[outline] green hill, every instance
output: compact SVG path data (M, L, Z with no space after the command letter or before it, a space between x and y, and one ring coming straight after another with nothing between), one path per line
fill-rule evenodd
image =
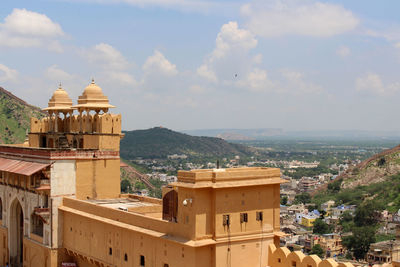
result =
M173 131L165 128L157 127L145 130L124 131L125 136L121 141L121 157L127 159L131 159L139 157L146 158L167 158L168 155L177 154L185 154L189 157L195 158L204 157L210 158L221 157L225 157L237 155L242 156L250 156L252 153L251 149L245 146L237 144L231 144L220 138L191 136L189 135Z
M37 107L30 105L3 88L0 86L0 143L4 143L8 144L13 143L21 143L25 140L26 132L30 125L30 117L36 117L40 118L44 116L44 113Z
M313 203L320 204L326 200L333 199L339 203L360 205L363 201L374 200L383 207L393 212L400 209L400 145L377 154L355 166L351 167L334 181L324 188L320 188L313 198Z

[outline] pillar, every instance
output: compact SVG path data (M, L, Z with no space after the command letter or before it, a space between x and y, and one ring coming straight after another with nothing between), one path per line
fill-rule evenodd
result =
M83 110L79 110L80 124L80 128L79 132L82 133L83 131L82 122L83 116L82 118L83 112Z
M87 120L86 125L86 132L89 133L90 131L90 127L91 129L90 124L90 110L88 109L86 109Z
M55 118L54 131L57 132L58 132L58 112L55 112Z
M69 111L71 112L68 112L69 116L69 132L72 132L72 121L73 111Z
M49 130L47 131L52 132L53 131L52 126L53 128L52 123L52 111L49 110L48 113L49 111L49 122L48 120Z
M63 132L67 132L68 129L67 128L68 124L67 126L67 116L68 112L63 112L64 117L63 124L63 129L64 127Z

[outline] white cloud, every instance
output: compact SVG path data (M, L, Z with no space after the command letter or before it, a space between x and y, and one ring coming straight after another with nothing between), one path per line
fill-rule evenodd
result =
M239 28L237 22L230 22L223 25L217 36L215 48L210 55L205 61L197 70L197 75L209 82L217 83L222 87L228 88L232 86L249 91L262 93L267 92L297 94L318 93L322 91L321 87L310 82L305 81L303 74L299 72L287 70L281 71L279 78L271 79L268 74L267 70L260 68L258 65L262 63L262 54L252 55L251 52L256 47L258 42L254 35L248 30Z
M208 80L213 82L217 82L218 80L215 73L209 69L208 65L206 64L202 64L197 70L197 74L202 77Z
M162 74L168 76L173 76L179 73L178 72L176 66L166 59L164 55L159 51L155 50L153 55L148 57L143 66L143 70L147 73L157 73Z
M45 70L45 76L49 79L53 81L61 82L62 83L73 79L73 75L72 75L61 69L56 65L52 65Z
M282 87L286 87L286 90L292 91L295 94L317 94L322 92L323 88L311 82L306 81L304 77L304 74L300 72L292 70L289 70L285 69L287 70L282 70L281 73L285 80L284 79Z
M13 12L4 19L4 23L0 23L0 46L17 47L35 47L44 46L53 51L58 52L62 52L62 48L58 41L54 39L64 35L60 25L54 22L45 15L24 9L14 9Z
M101 43L96 45L88 51L87 50L86 56L90 62L103 68L110 69L124 69L128 66L128 62L121 53L121 52L116 49L112 46L105 43Z
M55 23L49 18L46 15L26 10L27 9L14 9L12 13L5 18L4 22L1 26L2 29L12 33L28 36L58 36L64 34L59 24Z
M263 57L262 54L258 54L254 56L253 59L253 63L256 64L261 64L262 62Z
M7 65L0 64L0 82L15 81L17 78L18 73L17 71L6 66Z
M48 43L48 50L58 53L60 53L64 52L64 48L63 47L58 40L54 40Z
M350 48L349 48L345 46L343 46L339 47L336 51L336 54L342 57L346 57L349 56L351 52Z
M128 72L129 67L134 64L129 62L128 61L119 50L115 48L109 44L105 43L100 43L88 49L84 49L82 54L90 63L101 70L99 75L105 78L109 84L117 84L123 86L133 86L138 85L133 75Z
M206 13L217 13L219 14L228 12L231 13L236 13L238 8L240 5L237 3L233 3L228 1L224 1L198 0L64 0L62 1L75 2L80 2L100 4L125 4L141 8L151 8L158 7L167 9L172 10L176 10L185 12Z
M393 83L385 85L381 78L379 74L373 73L368 73L356 79L356 90L361 92L362 91L369 92L374 94L383 95L392 94L399 91L400 89L400 83L398 82Z
M248 73L244 80L239 81L238 84L239 86L244 87L251 91L258 92L263 92L270 91L274 89L275 89L275 84L269 79L267 75L267 71L261 69L255 68L250 72Z
M217 36L216 41L216 47L213 52L213 57L218 58L224 57L230 52L236 50L240 50L247 51L257 46L257 41L252 33L244 29L239 29L237 22L230 21L222 26L221 30Z
M255 48L258 42L252 33L244 29L240 29L237 22L232 21L223 25L216 38L216 44L214 49L211 54L207 57L205 61L197 70L197 74L201 77L213 82L228 80L232 81L232 78L237 74L244 78L248 72L252 70L252 64L256 61L260 62L260 56L256 56L256 60L249 54L249 51Z
M400 49L400 42L398 42L394 44L394 47Z
M285 35L301 35L319 37L328 37L350 31L356 28L359 23L359 21L352 12L339 5L328 3L324 3L313 0L274 0L272 1L255 1L249 4L246 4L241 7L241 13L247 20L246 24L249 29L256 34L265 37L273 37Z
M204 87L197 84L195 84L189 87L189 91L196 94L201 94L207 91L208 90Z
M122 85L130 85L132 86L137 84L136 81L132 75L126 72L120 71L112 71L108 73L107 74L112 80L117 82Z

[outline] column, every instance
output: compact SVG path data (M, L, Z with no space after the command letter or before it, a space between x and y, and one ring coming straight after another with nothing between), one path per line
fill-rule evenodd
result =
M69 114L69 132L72 132L72 121L73 111L71 111L67 114Z
M54 131L57 132L58 132L58 112L55 112L55 118Z
M83 116L82 118L83 112L83 110L79 110L80 124L80 128L79 132L82 133L83 131L82 122Z
M63 132L67 132L67 125L68 127L67 122L67 115L68 113L67 112L63 112L64 117L63 120L63 129L64 127Z
M48 113L49 111L49 115L48 120L49 118L48 122L49 128L48 127L48 132L52 132L53 131L52 126L53 128L52 123L52 111L49 110Z
M86 132L89 133L90 133L90 127L91 129L90 124L90 110L88 109L86 109L87 120L86 125Z

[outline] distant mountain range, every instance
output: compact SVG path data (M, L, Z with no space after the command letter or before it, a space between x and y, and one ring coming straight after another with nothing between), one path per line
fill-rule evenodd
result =
M241 156L248 156L252 155L252 149L243 145L229 143L220 138L210 137L191 136L187 134L176 132L166 128L158 127L145 130L124 131L125 136L121 141L121 157L125 159L131 159L139 157L146 158L167 158L168 155L179 154L184 154L190 157L225 157L238 155Z
M258 129L213 129L193 130L189 130L181 131L185 133L196 136L202 136L217 137L222 138L226 140L252 140L269 137L274 136L280 136L284 135L284 130L277 128L262 128Z
M396 140L400 138L400 131L374 131L352 130L326 130L304 131L288 131L278 128L262 128L258 129L211 129L189 130L184 130L181 132L196 136L220 137L226 140L252 140L275 139L327 139L350 140L356 140L361 139L365 140L374 139L394 139Z
M0 88L0 143L4 143L8 144L15 143L21 143L25 140L26 136L26 132L30 125L30 118L33 117L41 118L46 114L39 108L31 105L27 103L21 99L17 97L10 92L1 87Z

